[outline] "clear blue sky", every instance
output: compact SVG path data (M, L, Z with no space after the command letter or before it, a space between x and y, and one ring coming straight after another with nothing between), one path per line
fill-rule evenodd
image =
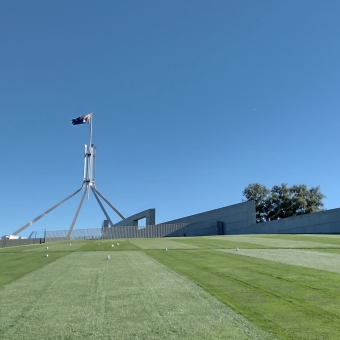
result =
M150 208L156 208L156 221L160 222L241 202L243 189L250 183L258 182L269 187L282 183L318 186L327 197L324 201L326 209L339 208L340 46L340 1L289 0L281 1L215 1L183 0L161 1L22 1L3 0L0 4L0 34L1 170L0 235L11 233L80 187L82 182L83 146L89 140L89 125L72 126L70 120L93 110L94 143L97 147L97 188L126 216ZM55 229L68 229L81 196L79 194L23 232L24 237L34 230ZM93 196L84 203L75 228L100 227L104 217ZM119 219L112 211L111 218L118 223Z

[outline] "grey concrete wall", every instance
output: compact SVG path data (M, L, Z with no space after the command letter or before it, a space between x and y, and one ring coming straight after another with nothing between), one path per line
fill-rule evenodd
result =
M255 212L255 201L247 201L242 203L241 203L197 214L173 220L165 222L163 223L170 224L185 223L190 224L208 222L214 223L218 221L223 223L223 234L228 234L228 230L236 230L249 227L248 226L256 223Z
M223 228L223 223L215 221L211 221L209 222L204 222L189 224L177 223L179 224L171 224L149 225L144 228L140 229L136 226L121 226L110 228L77 229L73 229L70 238L72 240L89 240L110 239L133 238L156 238L182 236L205 236L222 234ZM68 240L67 235L69 230L55 230L46 232L46 242L55 242Z
M142 229L138 229L138 226L126 226L110 228L106 229L103 233L103 238L106 239L132 238L159 238L168 236L172 236L178 230L183 230L186 224L164 224L160 225L149 225ZM181 232L179 236L184 236Z
M152 237L177 236L196 236L211 235L226 234L229 229L235 229L244 228L256 222L255 217L255 203L252 201L245 202L200 213L165 222L157 225L155 223L155 209L149 209L133 215L115 224L113 228L124 227L138 226L138 220L145 218L147 227L146 232L156 236L149 236ZM168 234L158 227L151 232L149 228L161 225L186 225L186 227L181 227L181 230L175 230L171 229L173 234ZM108 224L104 222L103 227L108 230L103 233L113 233L113 231L109 231ZM130 227L129 233L135 235L132 237L141 237L136 235L137 231L133 231ZM121 230L118 235L123 234L128 231ZM144 231L138 231L138 234L142 234Z
M30 239L10 239L0 240L0 248L4 248L11 247L36 244L44 243L44 239L36 238L32 238Z
M149 225L144 228L140 229L136 226L121 226L110 228L77 229L73 229L70 238L72 240L89 240L110 239L133 238L157 238L164 237L171 234L177 230L183 228L186 224L164 224L160 225ZM46 231L46 242L55 242L68 240L67 235L69 230L53 230L51 231ZM203 229L202 227L198 229Z
M218 221L207 221L209 222L204 222L189 224L178 229L168 234L164 235L166 237L181 237L200 236L221 235L223 232L223 223Z
M335 234L340 233L340 208L329 210L282 219L261 223L255 223L247 227L231 228L227 230L227 234L300 234L328 234L326 233Z
M139 230L137 226L119 226L112 228L74 229L71 235L72 240L92 239L147 238L195 236L202 236L226 234L228 235L247 234L301 234L305 233L312 234L325 234L329 233L336 234L340 233L340 208L278 220L262 223L255 224L255 206L254 202L246 202L232 206L218 209L186 217L156 225L149 225ZM46 241L50 242L57 241L63 241L67 239L68 230L60 231L46 231ZM14 244L34 242L29 240L6 240Z
M148 209L146 210L138 213L126 218L123 220L115 224L114 227L123 226L138 226L138 220L145 218L146 218L146 225L155 225L155 209Z

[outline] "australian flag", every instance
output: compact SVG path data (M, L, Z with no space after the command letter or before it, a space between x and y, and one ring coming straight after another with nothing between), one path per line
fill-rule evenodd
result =
M73 119L71 121L73 125L84 124L89 124L91 120L91 113L84 115L80 117Z

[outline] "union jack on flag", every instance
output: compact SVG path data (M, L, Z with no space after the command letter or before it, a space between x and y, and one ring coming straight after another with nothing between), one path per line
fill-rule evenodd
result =
M91 120L91 113L84 115L77 118L71 120L72 124L74 125L85 124L89 124Z

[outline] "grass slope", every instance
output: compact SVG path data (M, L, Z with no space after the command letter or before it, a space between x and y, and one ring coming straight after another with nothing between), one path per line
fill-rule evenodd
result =
M338 322L340 315L340 302L339 279L338 274L264 260L209 250L193 251L179 250L170 252L148 251L146 252L158 261L189 278L201 286L237 311L264 328L269 329L277 336L283 339L339 339L340 327Z
M0 299L2 303L0 314L0 337L7 339L270 339L273 338L250 323L243 317L235 313L205 291L187 279L170 270L139 251L111 251L111 260L106 260L107 252L75 252L52 263L0 289Z
M0 339L10 339L217 339L272 339L276 337L282 339L339 339L340 297L339 281L340 235L246 235L240 236L189 237L181 238L76 241L27 246L0 250ZM49 257L45 257L47 245ZM105 260L110 253L111 261Z

